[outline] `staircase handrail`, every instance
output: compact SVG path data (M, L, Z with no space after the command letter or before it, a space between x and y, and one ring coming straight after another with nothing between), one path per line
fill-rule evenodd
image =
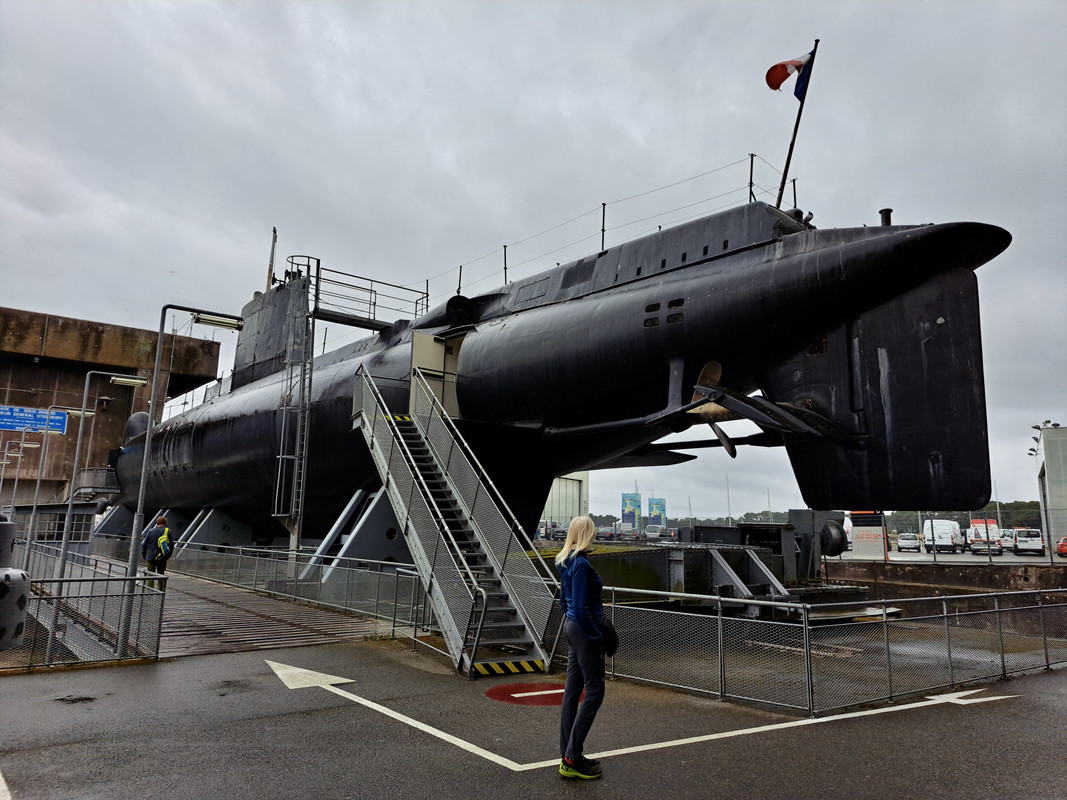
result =
M413 376L430 399L431 404L438 414L465 456L474 468L483 484L491 493L499 509L506 514L514 539L517 531L525 532L482 465L429 385L420 368L414 367ZM533 548L536 559L544 570L542 577L547 576L555 588L559 589L559 583L554 574L537 549Z
M463 569L471 583L467 588L473 602L474 599L473 590L483 591L466 562L452 532L418 469L411 468L412 473L423 497L431 509L440 530L446 537L446 543L451 545L450 555L457 569ZM383 415L394 441L400 448L409 467L415 464L414 459L390 414L386 413ZM362 379L368 386L379 409L388 410L373 379L361 364L356 374L357 381Z

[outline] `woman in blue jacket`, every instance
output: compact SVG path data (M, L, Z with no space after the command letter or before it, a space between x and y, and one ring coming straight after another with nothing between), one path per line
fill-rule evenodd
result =
M555 561L561 577L560 605L564 613L564 630L569 646L567 676L562 706L560 736L560 775L566 778L597 779L601 774L599 763L583 756L584 742L604 697L605 666L604 639L598 627L603 618L602 595L603 582L586 556L595 539L595 524L589 516L581 516L571 520L565 542Z

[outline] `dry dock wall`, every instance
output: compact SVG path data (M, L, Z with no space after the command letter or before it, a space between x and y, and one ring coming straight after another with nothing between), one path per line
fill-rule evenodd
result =
M871 600L994 592L1045 590L1067 588L1067 565L1045 563L1004 565L996 564L903 564L880 562L838 561L830 559L826 563L826 578L829 582L853 585L860 584L868 586Z

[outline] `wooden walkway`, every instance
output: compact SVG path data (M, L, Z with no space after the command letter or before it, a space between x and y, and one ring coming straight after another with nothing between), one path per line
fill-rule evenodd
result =
M168 574L168 583L164 605L159 657L163 658L259 650L358 641L375 634L380 623L374 619L316 607L256 593L244 589L177 574Z

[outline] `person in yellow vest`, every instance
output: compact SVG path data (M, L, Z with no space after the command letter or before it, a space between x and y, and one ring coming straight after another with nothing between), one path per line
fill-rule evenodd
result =
M141 553L147 564L148 570L161 575L165 574L167 562L173 552L173 543L167 523L166 517L161 516L156 519L154 527L145 532L141 545ZM149 588L162 589L162 581L148 581Z

